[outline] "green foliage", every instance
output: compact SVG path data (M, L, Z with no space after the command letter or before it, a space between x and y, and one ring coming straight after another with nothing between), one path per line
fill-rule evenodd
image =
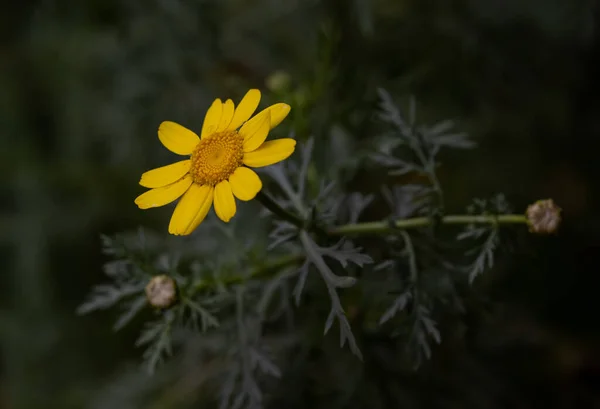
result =
M435 315L439 309L463 311L456 289L465 279L464 270L470 283L494 262L494 252L499 245L498 222L484 228L470 222L456 238L477 240L486 237L481 245L472 244L464 255L475 259L466 267L461 267L450 252L439 247L445 239L438 234L444 215L443 191L436 174L441 148L469 149L474 145L461 133L448 134L453 125L447 120L430 127L417 125L414 99L410 105L409 121L405 120L389 94L381 90L381 121L392 128L375 141L369 158L392 175L425 176L424 183L385 186L379 196L346 191L345 186L327 181L343 179L327 169L322 176L314 165L314 138L300 145L296 158L262 169L263 179L272 181L268 193L261 193L257 200L275 213L265 212L251 230L243 211L234 222L226 225L210 217L188 241L139 230L137 235L122 235L112 239L103 236L105 253L114 258L105 265L105 272L112 284L98 286L78 311L84 313L117 305L125 310L114 327L119 330L146 306L143 287L153 275L167 274L177 282L178 302L167 309L154 309L155 318L147 321L135 345L146 348L142 356L150 373L175 353L185 354L186 344L199 333L201 338L220 340L204 343L205 353L228 363L207 378L219 383L219 407L223 409L259 408L271 405L269 390L277 379L283 380L290 369L280 358L296 348L304 333L323 321L325 338L336 322L339 327L339 346L346 346L361 361L365 358L360 344L367 327L398 340L404 345L403 361L413 370L432 357L433 347L444 340ZM376 258L348 237L336 238L331 234L336 226L359 226L365 210L376 200L384 200L390 207L389 223L376 232L384 240ZM468 211L473 217L505 213L510 209L501 195L490 201L476 200ZM424 214L430 225L410 232L397 227L397 222ZM384 278L378 285L369 289L383 310L372 310L363 299L373 273ZM379 311L379 317L355 327L346 312L358 308L366 315ZM273 340L282 337L288 341L277 340L278 353L270 353ZM315 309L323 314L308 318L304 310ZM201 235L205 250L195 247Z
M456 235L456 240L463 240L467 239L476 240L486 237L480 245L476 246L467 251L466 254L474 259L471 265L465 267L468 274L469 283L473 283L476 277L484 272L486 268L491 269L494 263L494 253L500 242L500 230L498 224L492 224L486 227L476 226L473 224L468 224L463 231ZM505 214L510 212L511 208L502 194L499 194L489 200L479 199L475 199L473 204L468 207L467 212L470 214Z

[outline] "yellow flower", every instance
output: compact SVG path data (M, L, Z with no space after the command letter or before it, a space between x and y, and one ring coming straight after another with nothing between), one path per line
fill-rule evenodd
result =
M145 172L140 179L140 185L152 189L135 198L135 203L142 209L163 206L180 198L170 220L169 233L176 235L190 235L205 218L213 203L217 216L226 223L236 214L236 203L234 196L243 201L252 200L262 188L260 177L248 167L256 168L271 165L287 158L294 152L296 141L290 137L265 142L269 131L279 124L289 114L290 106L284 103L277 103L252 116L259 104L261 95L259 90L250 89L236 108L230 99L224 102L217 98L207 111L200 135L174 122L166 121L159 126L158 136L163 145L172 152L190 158Z

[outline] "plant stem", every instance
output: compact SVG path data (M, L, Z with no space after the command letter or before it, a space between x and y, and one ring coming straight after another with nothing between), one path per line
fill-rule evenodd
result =
M306 221L294 214L284 209L269 196L261 191L257 194L256 199L271 212L282 219L287 221L299 228L301 230L311 231L318 234L320 236L326 236L327 232L322 227L307 220Z
M257 200L270 211L282 219L287 221L291 223L301 229L305 228L305 222L300 218L284 209L280 206L269 196L265 193L261 191L255 196Z
M306 222L296 215L291 213L280 206L269 196L261 191L257 194L256 199L269 210L278 217L291 223L302 230L311 230L317 233L329 236L353 236L374 234L389 233L396 230L424 227L434 223L431 217L417 217L399 220L391 224L387 221L367 222L363 223L349 224L331 228L327 230L322 230L321 226L309 226ZM450 225L479 224L527 224L527 219L525 215L515 214L507 214L503 215L448 215L441 218L440 223Z
M388 233L398 229L408 229L428 226L434 221L428 217L416 217L397 221L392 225L386 221L370 222L344 225L327 230L327 234L331 236L351 236ZM455 225L470 224L527 224L527 220L525 215L513 214L505 215L448 215L441 218L441 224Z

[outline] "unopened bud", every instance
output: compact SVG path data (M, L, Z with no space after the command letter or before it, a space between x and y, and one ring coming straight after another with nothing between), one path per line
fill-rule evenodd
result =
M561 221L561 211L562 209L555 204L552 199L548 199L544 200L539 200L527 207L526 215L530 231L539 234L550 234L556 231Z
M149 303L153 306L159 308L166 308L170 306L175 302L177 295L177 290L175 281L170 277L166 275L160 275L152 278L145 288L146 295Z

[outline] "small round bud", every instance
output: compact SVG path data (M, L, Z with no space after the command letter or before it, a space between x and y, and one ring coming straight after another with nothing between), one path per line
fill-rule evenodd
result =
M291 83L291 78L289 74L283 71L277 71L272 74L266 79L266 85L268 89L274 92L282 93L287 91Z
M548 199L544 200L539 200L527 207L526 215L530 231L539 234L550 234L556 231L561 221L561 211L562 209L555 204L552 199Z
M175 281L170 277L166 275L160 275L152 278L145 288L146 295L149 303L153 306L159 308L166 308L170 306L175 302L177 295L177 290Z

